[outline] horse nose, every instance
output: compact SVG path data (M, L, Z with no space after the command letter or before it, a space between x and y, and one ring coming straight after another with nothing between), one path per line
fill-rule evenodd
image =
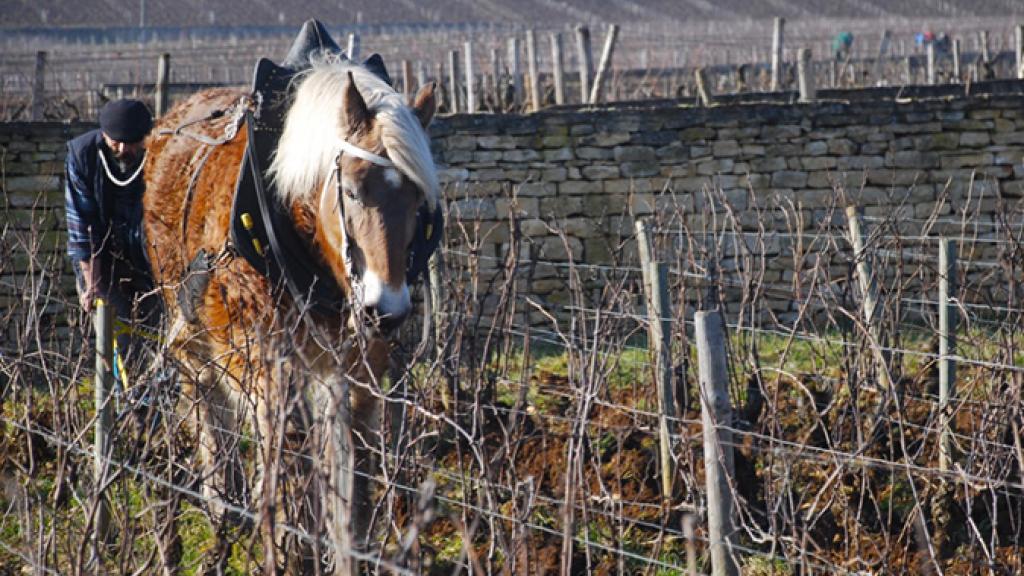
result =
M362 283L363 290L361 302L369 322L377 327L383 332L388 332L398 327L408 316L412 308L410 293L407 285L403 282L400 287L396 289L382 282L378 276L370 270L363 274Z
M386 334L391 332L398 328L405 320L409 315L408 309L399 313L382 311L378 306L367 310L367 316L371 325L375 327L382 333Z

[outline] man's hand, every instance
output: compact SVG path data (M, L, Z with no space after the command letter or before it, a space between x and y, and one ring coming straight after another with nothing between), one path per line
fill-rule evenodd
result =
M96 299L104 296L99 289L99 267L97 262L93 261L80 261L80 265L82 272L83 285L79 293L79 299L81 308L86 312L92 312Z

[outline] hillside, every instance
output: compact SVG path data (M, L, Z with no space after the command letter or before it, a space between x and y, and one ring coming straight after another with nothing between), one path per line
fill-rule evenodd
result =
M179 0L174 2L147 0L85 0L73 2L58 0L4 0L0 28L99 27L139 26L140 22L149 27L246 26L296 25L313 15L330 24L433 23L462 23L501 22L552 25L583 22L693 21L762 19L777 16L793 19L835 18L920 20L921 27L929 24L920 14L932 19L970 17L1000 17L1024 15L1024 3L1014 0L768 0L758 2L735 0L520 0L510 3L493 0L347 0L341 1L295 0L285 10L281 4L267 0L240 2L236 0Z

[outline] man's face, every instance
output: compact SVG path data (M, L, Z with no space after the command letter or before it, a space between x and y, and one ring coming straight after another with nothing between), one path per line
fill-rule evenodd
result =
M132 143L123 142L112 139L105 133L103 133L103 138L106 145L111 151L116 159L121 162L129 165L141 158L144 148L144 141Z

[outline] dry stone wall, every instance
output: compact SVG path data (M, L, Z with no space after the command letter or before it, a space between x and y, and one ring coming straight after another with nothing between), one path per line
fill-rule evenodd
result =
M511 243L510 216L514 216L524 239L520 256L550 263L580 262L623 267L636 260L629 245L635 217L648 216L699 226L711 212L732 211L747 230L789 231L794 225L771 210L789 205L800 217L798 228L813 230L839 205L850 200L863 208L867 217L897 214L907 222L968 211L975 219L991 220L1024 195L1024 83L1001 82L990 94L977 85L969 97L948 88L916 89L913 99L904 99L894 90L844 99L841 93L829 93L831 100L810 104L744 102L699 109L666 102L656 106L624 105L598 109L556 109L529 115L461 115L436 119L431 129L450 214L448 228L456 252L472 249L485 272L497 270ZM0 305L8 333L20 326L10 320L34 298L74 292L64 250L62 172L65 141L91 127L86 124L0 124L0 163L3 193L1 225L5 230L0 253ZM541 302L565 303L564 267L538 268L529 288ZM764 282L787 284L795 274L783 240L768 244L769 269ZM50 303L45 320L61 331L69 323L62 305ZM46 286L33 285L44 267ZM710 189L719 200L707 200Z
M928 218L993 222L1024 197L1024 83L1002 83L997 94L964 95L945 88L918 88L913 99L900 98L897 90L873 90L874 98L856 97L808 104L755 103L699 108L668 105L652 108L626 106L597 110L558 110L523 116L457 116L443 120L435 127L437 159L454 213L477 216L485 222L466 243L498 269L508 248L511 210L517 217L523 238L522 257L548 262L616 263L635 267L635 249L630 249L634 218L643 217L695 231L722 225L728 211L743 230L754 233L764 228L766 269L757 280L791 294L795 273L791 247L795 236L828 229L845 234L844 205L851 203L861 208L867 220L889 218L905 233L918 233ZM530 290L542 300L556 305L565 301L566 275L556 266L539 266ZM719 270L739 275L744 264L734 250L715 263ZM841 275L849 267L849 254L830 256L833 275ZM997 244L979 246L970 258L996 259ZM796 305L790 298L769 303L776 312L794 312ZM952 232L953 225L936 225L929 233Z

